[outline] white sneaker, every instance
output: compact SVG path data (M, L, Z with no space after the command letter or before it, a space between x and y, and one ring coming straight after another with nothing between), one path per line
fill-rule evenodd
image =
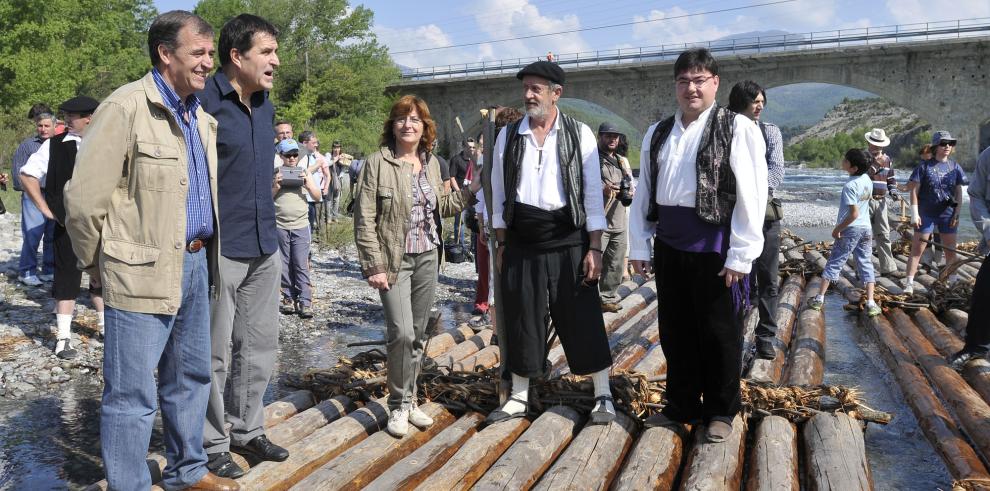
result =
M42 281L37 278L38 277L31 275L33 276L21 276L19 279L20 282L25 285L34 287L42 285Z
M55 279L53 274L42 274L37 277L42 281L45 282L51 282Z
M910 283L905 280L905 284L903 288L903 293L907 295L913 295L914 291L914 289L913 282Z
M434 420L424 412L416 405L414 403L409 413L408 422L420 429L425 429L434 423Z
M399 409L391 412L386 429L389 434L398 438L402 438L408 433L409 425L409 417L410 411L407 409Z
M948 285L952 285L960 281L960 276L957 274L952 274L947 278L947 283Z

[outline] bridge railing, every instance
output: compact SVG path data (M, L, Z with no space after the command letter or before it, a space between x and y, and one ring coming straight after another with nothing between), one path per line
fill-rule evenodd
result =
M990 18L971 19L885 26L842 29L794 34L784 34L691 43L677 43L643 47L592 51L554 55L554 61L563 66L580 67L673 60L686 49L703 46L714 53L741 54L794 51L878 44L887 44L905 41L931 40L990 35ZM507 73L515 72L530 63L545 57L535 56L531 57L446 65L412 69L404 72L401 78L411 80L424 80Z

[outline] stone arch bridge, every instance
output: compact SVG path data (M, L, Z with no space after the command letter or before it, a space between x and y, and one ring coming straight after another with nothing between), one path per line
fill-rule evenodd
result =
M990 41L989 37L970 38L739 55L719 56L720 72L719 102L726 104L730 87L740 80L751 79L768 88L803 82L821 82L858 88L878 95L917 114L938 129L948 130L959 139L956 157L962 163L973 164L980 149L990 146ZM605 107L644 131L650 123L673 113L676 108L673 79L673 61L655 61L567 69L567 83L564 87L563 97L582 99ZM522 106L520 86L513 73L426 80L403 80L389 89L402 93L414 93L427 100L444 144L453 151L460 136L455 116L469 134L480 125L479 108L496 105Z

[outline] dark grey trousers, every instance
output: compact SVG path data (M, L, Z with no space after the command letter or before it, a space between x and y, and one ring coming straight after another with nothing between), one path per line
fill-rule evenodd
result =
M311 239L311 232L309 226L304 228L292 230L278 228L279 246L282 260L281 281L281 291L282 297L292 300L297 300L303 305L307 307L311 306L312 298L310 276L310 263L309 258Z
M281 259L277 253L249 259L218 258L218 274L215 280L216 296L211 303L212 381L203 444L208 453L228 452L231 441L241 446L264 432L264 415L263 396L267 388L277 356L279 324L278 319L279 286ZM229 375L231 387L225 398L225 387ZM231 423L230 436L226 435L224 424Z
M602 272L599 284L600 295L603 302L611 302L616 303L621 300L617 294L617 288L622 283L623 273L623 263L627 254L627 230L616 232L604 232L602 236L603 257Z
M765 221L763 226L764 240L764 248L759 258L753 262L752 271L749 276L751 292L756 294L757 298L756 303L759 310L759 321L755 332L756 336L771 338L775 336L777 331L776 312L778 303L780 238L781 221Z

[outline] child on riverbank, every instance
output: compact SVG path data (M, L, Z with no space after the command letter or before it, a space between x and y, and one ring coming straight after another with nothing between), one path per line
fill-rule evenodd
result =
M309 208L306 195L319 202L322 197L322 191L305 168L301 168L302 185L287 182L283 183L283 173L281 169L276 169L272 190L276 211L276 221L280 252L283 260L281 281L282 303L279 311L284 314L296 313L302 318L307 319L313 317L310 310L312 299L309 266L311 232L308 216ZM283 162L283 168L294 168L298 166L300 149L296 141L290 138L277 143L276 150Z
M816 310L821 310L824 304L824 296L831 282L838 280L842 268L851 253L855 255L859 277L866 287L868 316L880 315L881 310L874 301L875 276L871 259L872 253L872 230L869 212L869 203L873 189L871 178L866 174L874 160L867 151L859 149L849 149L841 163L841 168L851 176L842 189L837 224L832 232L834 241L830 257L822 274L823 280L818 294L809 301L809 307Z

